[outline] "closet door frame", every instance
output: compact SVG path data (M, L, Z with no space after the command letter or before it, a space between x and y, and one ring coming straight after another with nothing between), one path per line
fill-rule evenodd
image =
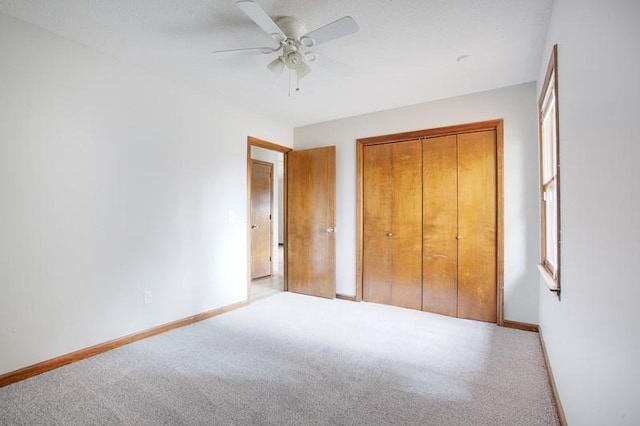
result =
M504 326L504 244L503 209L503 119L492 120L430 129L356 139L356 275L356 301L362 301L363 291L363 221L364 216L363 205L363 151L365 146L398 142L482 131L495 130L496 134L496 265L496 303L497 325Z

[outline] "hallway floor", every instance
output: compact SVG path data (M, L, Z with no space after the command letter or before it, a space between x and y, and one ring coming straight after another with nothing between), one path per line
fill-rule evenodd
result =
M259 278L252 280L251 287L251 296L250 294L251 301L254 301L269 297L284 291L283 245L278 246L278 267L273 275Z

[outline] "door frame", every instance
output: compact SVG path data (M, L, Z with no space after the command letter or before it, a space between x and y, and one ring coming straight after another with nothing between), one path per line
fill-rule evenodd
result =
M294 149L261 139L250 136L247 136L247 143L247 212L246 210L247 217L246 221L247 227L247 285L247 302L251 303L251 253L252 255L250 230L251 218L251 188L252 166L251 150L252 146L258 147L278 152L283 154L283 195L284 207L282 213L284 216L283 230L284 238L284 256L283 269L284 291L288 291L287 274L287 252L286 248L287 240L287 227L286 223L287 209L287 157L289 152Z
M496 134L496 242L496 303L497 325L504 326L504 212L503 205L504 201L503 186L504 163L503 146L503 119L493 120L429 129L356 139L356 297L356 301L362 301L363 293L363 275L362 271L363 261L363 174L364 168L363 159L365 146L398 142L482 131L495 130Z

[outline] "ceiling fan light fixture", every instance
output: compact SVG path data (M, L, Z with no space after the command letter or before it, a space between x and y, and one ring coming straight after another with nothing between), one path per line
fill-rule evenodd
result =
M304 63L304 60L302 56L299 52L295 51L288 53L285 58L286 65L290 68L295 69L299 67L300 65Z
M311 72L311 70L307 65L306 63L302 62L300 62L298 66L295 69L297 76L298 80L303 78Z
M284 62L282 57L278 57L267 65L267 68L277 77L279 77L282 73L285 67L285 62Z

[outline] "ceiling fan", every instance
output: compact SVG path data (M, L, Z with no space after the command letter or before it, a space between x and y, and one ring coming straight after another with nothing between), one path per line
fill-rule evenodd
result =
M308 64L317 59L317 54L310 50L315 46L358 32L358 25L352 17L346 16L309 32L304 24L293 17L288 16L279 18L275 21L253 0L239 0L235 3L243 12L274 40L278 43L278 47L273 48L268 46L233 49L215 51L214 53L223 53L245 51L254 51L264 54L270 54L278 52L279 56L270 62L266 67L276 76L280 76L285 68L295 72L296 78L300 79L312 72Z

